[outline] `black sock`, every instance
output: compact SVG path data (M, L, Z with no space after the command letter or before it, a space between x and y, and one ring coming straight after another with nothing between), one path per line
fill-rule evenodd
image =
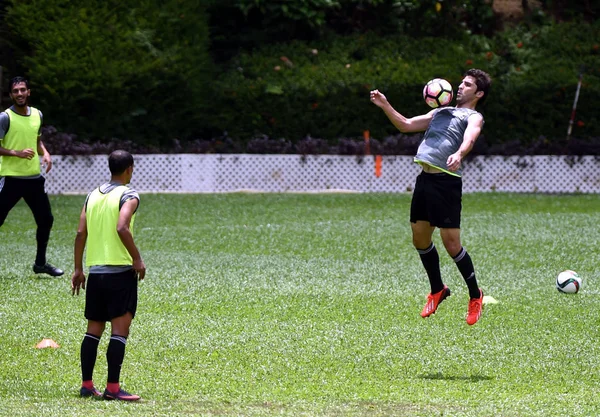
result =
M121 368L124 359L127 337L112 334L111 336L106 355L108 368L107 383L119 383Z
M465 249L462 246L461 249L457 255L452 258L456 264L465 281L469 291L470 298L480 298L480 292L476 278L473 264L471 258Z
M81 365L82 377L82 381L88 381L92 380L93 372L97 356L98 347L100 339L100 337L87 333L86 333L82 342L80 352Z
M432 294L436 293L442 290L444 286L441 276L439 261L439 256L437 250L433 242L425 249L417 249L418 254L419 253L422 263L427 273L430 282L431 290Z
M35 265L42 266L46 264L46 254L49 241L50 231L50 227L38 227L36 234L37 249L36 252Z

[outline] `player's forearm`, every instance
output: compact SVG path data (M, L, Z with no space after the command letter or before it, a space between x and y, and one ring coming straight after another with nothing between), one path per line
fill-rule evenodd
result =
M123 228L117 230L119 236L123 244L130 255L134 260L141 259L141 256L134 241L133 236L129 228Z
M481 129L479 128L470 128L468 127L465 133L463 138L463 142L460 147L458 151L462 157L466 156L472 149L475 143L479 136Z
M48 153L42 141L38 139L37 148L38 155L42 156L47 154Z
M18 151L4 148L2 147L0 147L0 155L5 156L12 156L17 157L18 155Z
M473 147L475 142L475 140L465 140L461 146L460 147L458 151L462 158L463 158L469 154Z
M83 234L78 232L75 239L74 248L74 266L75 270L83 270L83 257L86 241L87 236Z
M405 132L407 128L407 119L403 115L398 112L388 103L386 105L381 107L385 114L394 126L401 132Z

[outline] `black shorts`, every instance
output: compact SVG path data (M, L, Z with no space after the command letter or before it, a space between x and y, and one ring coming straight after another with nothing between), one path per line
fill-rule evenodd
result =
M122 273L104 274L98 274L90 273L86 285L86 295L85 318L89 320L105 322L124 315L129 311L134 318L137 307L137 300L138 284L136 275L133 269Z
M412 198L410 216L410 222L415 223L418 221L428 221L432 226L440 228L460 228L462 204L462 178L444 173L429 173L421 172L416 179L416 183Z

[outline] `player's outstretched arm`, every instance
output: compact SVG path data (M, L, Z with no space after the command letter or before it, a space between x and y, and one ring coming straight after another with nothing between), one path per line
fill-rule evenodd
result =
M409 118L407 118L395 110L388 101L384 94L377 90L372 90L370 93L370 100L376 105L381 108L392 123L398 130L404 133L408 133L425 131L429 125L433 116L433 110L426 114Z

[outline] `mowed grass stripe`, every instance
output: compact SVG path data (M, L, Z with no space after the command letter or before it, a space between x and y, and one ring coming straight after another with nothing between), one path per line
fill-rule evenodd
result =
M144 397L139 405L79 400L79 346L84 330L83 296L72 298L68 282L72 268L72 244L83 197L52 196L55 220L48 259L68 271L60 280L37 277L30 270L35 248L32 216L24 204L17 205L0 231L4 256L0 260L0 323L0 414L13 415L286 415L535 416L587 416L600 414L598 344L597 233L597 196L478 194L464 196L463 242L473 258L481 287L499 303L487 305L481 322L470 328L464 321L468 297L462 278L436 234L434 240L439 251L444 278L454 292L434 316L424 321L419 315L429 284L412 244L408 219L410 195L374 194L338 195L233 194L225 195L143 195L135 233L148 268L147 280L140 285L140 305L129 340L122 376L125 387ZM559 294L554 287L555 274L569 267L584 276L584 289L577 295ZM104 387L106 335L101 342L95 377L98 386ZM37 350L32 346L43 337L52 337L62 348Z

